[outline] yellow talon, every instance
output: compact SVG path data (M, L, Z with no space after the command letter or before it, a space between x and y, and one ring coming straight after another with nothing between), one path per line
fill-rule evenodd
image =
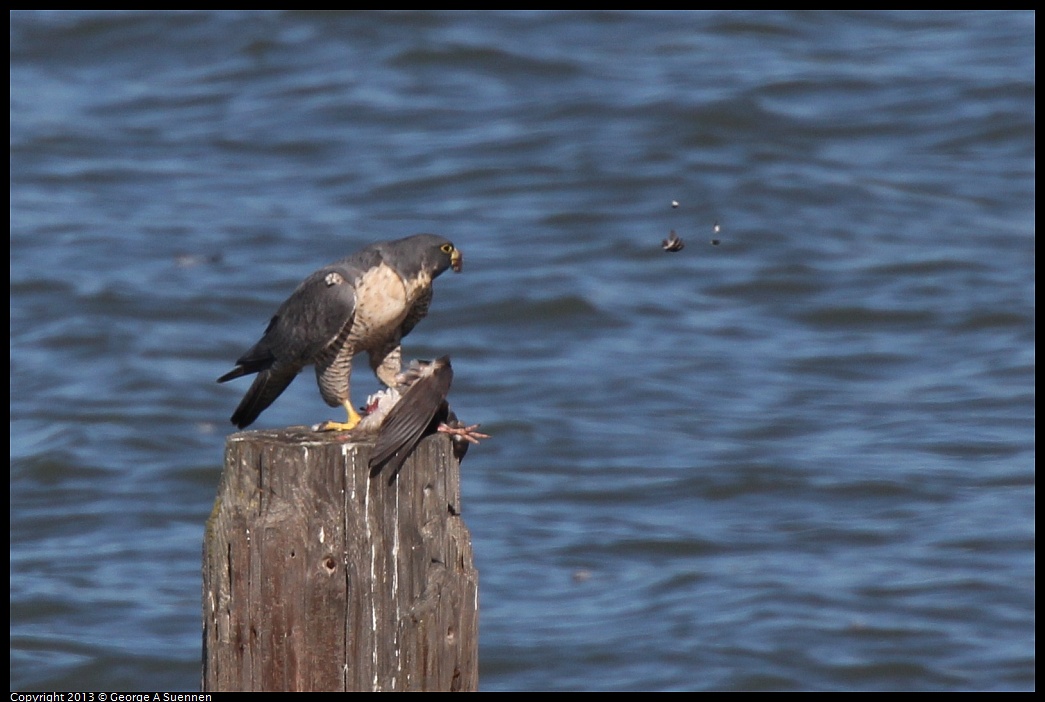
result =
M344 423L329 421L323 423L316 428L317 431L350 431L356 427L361 420L361 416L355 411L351 404L350 400L345 400L344 405L347 412L347 421Z

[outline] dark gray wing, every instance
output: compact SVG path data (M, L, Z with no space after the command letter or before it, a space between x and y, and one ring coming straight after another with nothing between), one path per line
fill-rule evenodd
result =
M390 466L389 485L393 482L406 459L423 437L440 412L446 413L446 398L452 382L453 373L449 357L444 355L424 368L389 413L382 424L369 462L372 477L378 475L386 466Z
M240 428L248 426L286 389L303 367L315 361L325 349L338 339L345 326L351 324L355 308L354 283L358 273L352 266L335 264L317 271L308 277L280 307L272 318L261 339L237 361L236 367L217 380L222 382L253 373L259 373L230 420Z

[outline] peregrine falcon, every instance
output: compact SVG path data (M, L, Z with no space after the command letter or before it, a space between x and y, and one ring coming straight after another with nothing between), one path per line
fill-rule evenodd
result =
M479 425L464 425L450 409L446 399L454 376L449 356L443 356L432 362L413 362L408 370L398 375L396 387L372 397L367 414L359 425L361 429L379 426L379 433L369 461L372 477L378 475L386 466L390 468L389 484L393 483L407 457L424 437L435 432L447 433L452 437L455 457L460 461L469 445L489 436L477 431Z
M402 239L374 244L316 271L304 280L275 313L260 340L236 361L236 367L218 379L219 383L253 373L258 375L230 419L239 429L249 426L289 385L304 367L313 363L321 395L328 406L342 405L348 414L346 423L326 422L316 427L320 430L349 431L361 420L350 399L350 379L353 356L366 350L373 370L385 385L393 388L401 368L401 341L427 313L432 297L432 281L449 267L460 273L463 255L448 239L430 234L419 234Z

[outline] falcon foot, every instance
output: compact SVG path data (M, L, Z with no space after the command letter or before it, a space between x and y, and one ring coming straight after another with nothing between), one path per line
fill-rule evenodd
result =
M335 431L344 432L353 430L361 421L361 417L352 407L349 400L344 403L347 414L347 418L346 422L340 422L328 421L317 424L312 427L314 431Z
M316 424L312 426L313 431L322 432L326 431L345 432L353 430L358 423L358 419L356 422L340 422L328 421Z

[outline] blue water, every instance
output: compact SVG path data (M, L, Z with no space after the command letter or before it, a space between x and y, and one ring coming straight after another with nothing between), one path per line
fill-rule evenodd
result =
M406 357L453 356L453 408L494 437L470 452L463 466L463 506L480 574L480 687L485 690L1027 690L1035 688L1035 17L1033 13L433 12L17 12L11 13L11 689L16 690L195 690L200 683L200 545L220 473L228 419L247 383L213 383L256 338L277 306L311 270L375 241L428 230L450 237L465 254L464 274L439 278L431 313L406 340ZM259 420L259 428L339 419L322 401L308 371ZM358 401L378 385L365 371L353 379ZM673 228L687 246L666 254L660 243Z

